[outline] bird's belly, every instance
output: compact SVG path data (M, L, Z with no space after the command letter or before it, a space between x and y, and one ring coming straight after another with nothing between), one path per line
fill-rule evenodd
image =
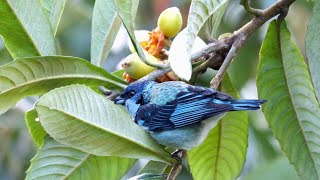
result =
M155 132L150 133L153 138L160 144L170 147L180 149L190 150L190 149L199 145L200 145L207 136L211 129L216 125L218 121L223 115L218 115L205 120L198 123L183 127L171 130Z

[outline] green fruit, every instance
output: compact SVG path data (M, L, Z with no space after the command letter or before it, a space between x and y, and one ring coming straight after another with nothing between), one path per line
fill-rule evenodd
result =
M131 54L125 58L125 62L122 65L122 66L127 74L131 77L135 79L139 79L145 76L155 70L156 68L149 66L142 62L137 53L132 53L134 54ZM159 60L146 52L145 53L146 58L150 61L157 62L159 63Z
M181 30L182 24L182 17L180 11L177 7L172 7L163 11L160 15L158 19L158 26L160 30L165 36L169 38L173 37Z
M225 34L221 34L218 38L218 40L224 39L225 38L233 34L231 33L223 33Z

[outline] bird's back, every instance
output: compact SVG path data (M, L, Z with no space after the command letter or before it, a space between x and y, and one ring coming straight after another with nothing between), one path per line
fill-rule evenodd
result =
M166 82L154 84L152 88L150 90L147 97L146 98L150 103L154 103L158 105L164 105L167 103L176 99L177 94L183 91L187 91L187 88L189 85L183 82L179 81L168 81Z

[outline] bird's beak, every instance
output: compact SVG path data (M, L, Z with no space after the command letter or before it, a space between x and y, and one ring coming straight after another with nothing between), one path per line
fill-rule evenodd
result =
M114 100L115 105L116 104L124 105L125 103L125 99L124 99L119 96Z

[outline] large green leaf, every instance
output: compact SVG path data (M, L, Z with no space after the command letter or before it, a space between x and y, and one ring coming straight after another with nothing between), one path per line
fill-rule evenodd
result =
M309 67L313 83L318 101L319 103L320 101L320 53L319 49L320 41L320 25L319 21L320 17L320 1L315 1L314 7L311 19L308 27L306 39L306 51L308 59Z
M51 138L47 138L45 143L43 147L39 150L36 156L32 159L31 164L27 172L26 179L71 179L79 180L78 179L86 180L97 179L115 179L113 180L119 179L132 167L136 160L132 159L115 157L101 157L88 154L76 149L61 144L57 142Z
M301 54L295 43L292 40L289 32L284 21L279 28L274 21L270 23L264 42L263 42L260 53L260 61L258 70L257 83L259 97L268 101L262 108L264 114L273 132L277 138L283 150L286 154L289 160L294 166L299 176L303 179L320 179L320 109L312 85L310 76L307 67Z
M121 89L125 87L126 82L110 74L104 70L93 65L87 61L79 58L55 56L50 56L46 57L38 57L18 59L0 67L0 114L4 113L7 110L19 100L26 96L38 95L43 94L57 87L78 83L79 84L85 84L92 87L97 87L101 85L111 89Z
M32 109L26 113L25 118L26 123L29 130L29 132L34 142L37 146L39 149L44 144L44 140L47 134L41 125L38 118L38 115L35 109Z
M224 116L210 132L208 136L202 144L188 152L188 158L192 174L195 179L207 180L216 179L221 180L236 179L240 174L245 162L248 143L248 117L247 112L240 111L238 112L231 112ZM228 76L226 75L223 80L221 86L221 90L226 93L238 98L239 96L236 91L232 86L232 84Z
M221 5L207 20L203 25L200 30L198 34L198 36L202 38L204 41L208 43L209 41L213 39L217 39L217 35L220 24L221 21L228 4L229 1L227 1L227 2Z
M212 28L210 33L214 33L219 24L220 24L221 16L223 13L228 2L228 0L193 0L189 12L188 21L186 29L179 33L173 41L171 46L169 55L168 59L173 71L181 78L186 80L190 80L192 72L191 63L190 59L191 55L192 47L197 36L200 30L209 18L212 17L211 21L215 20L214 24L210 24Z
M58 27L63 11L65 6L66 0L40 0L40 3L41 1L43 7L45 8L47 16L51 24L51 26L54 34L55 36L58 29Z
M97 0L94 7L93 13L92 28L91 51L91 63L98 66L102 66L104 64L105 60L109 53L121 25L121 20L118 15L113 1Z
M148 61L146 58L142 48L140 44L136 38L134 32L134 21L136 14L139 2L139 0L114 0L115 5L118 13L125 27L133 45L140 58L145 62L150 65L156 67L161 67L165 66L161 63L155 63L151 61Z
M56 53L54 38L52 29L50 23L47 18L43 8L38 0L27 0L23 1L19 0L0 0L0 12L1 16L0 21L0 33L6 45L6 46L13 58L26 57L42 55L55 55Z
M117 156L133 158L141 158L161 161L169 163L174 162L170 154L166 151L144 130L133 122L133 121L125 110L103 96L96 93L89 88L83 85L73 85L66 87L58 88L42 96L35 106L39 116L42 125L50 136L59 142L76 148L88 153L101 156Z

